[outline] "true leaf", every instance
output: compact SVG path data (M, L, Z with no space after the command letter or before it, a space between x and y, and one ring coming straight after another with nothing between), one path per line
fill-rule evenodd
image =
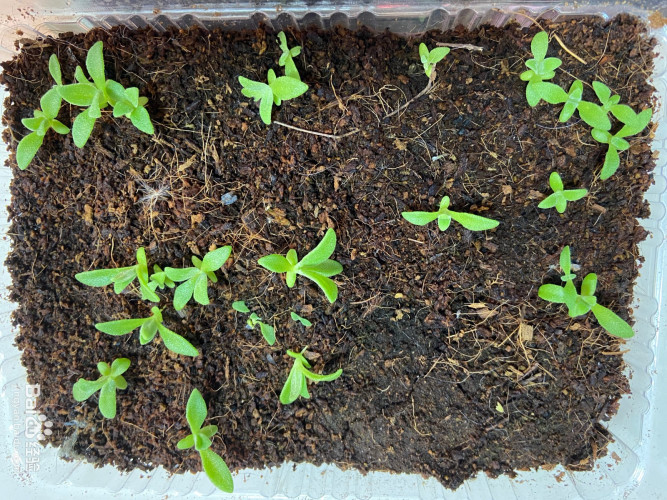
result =
M226 464L222 458L214 452L209 449L200 451L200 454L204 471L213 484L222 491L229 493L233 493L233 479L229 470Z
M612 335L626 339L634 336L634 330L625 321L609 309L598 304L595 304L591 310L592 312L601 326Z

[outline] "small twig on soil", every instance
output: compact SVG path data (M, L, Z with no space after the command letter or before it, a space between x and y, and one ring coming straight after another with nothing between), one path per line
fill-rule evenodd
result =
M415 413L415 409L414 398L415 397L411 396L412 407L413 421L413 425L414 429L419 435L424 436L428 436L433 435L430 433L422 433L417 427L417 423Z
M348 136L358 133L360 129L354 129L351 131L341 135L336 135L313 131L305 129L274 120L273 123L287 128L306 133L323 137L329 138L335 140L339 140Z
M577 55L568 48L560 38L559 36L554 33L553 37L566 52L583 64L588 64L585 60ZM538 26L538 27L544 31L546 31L540 23L536 19L529 16L521 12L517 12L512 14L518 14L530 20ZM504 13L511 14L506 12Z
M433 81L435 74L435 70L434 70L430 79L428 83L424 89L418 94L414 97L398 108L390 113L384 116L383 119L384 120L399 113L405 109L413 102L421 97L430 91L433 86Z
M439 42L435 45L442 47L449 47L455 49L463 49L482 52L484 49L483 47L467 44L449 43Z

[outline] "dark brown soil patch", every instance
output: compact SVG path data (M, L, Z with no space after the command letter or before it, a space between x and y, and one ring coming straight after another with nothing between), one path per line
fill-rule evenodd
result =
M646 234L636 220L650 215L642 196L651 183L654 164L645 131L622 156L620 171L606 183L596 179L605 153L582 122L558 123L554 106L527 107L520 78L534 30L511 27L430 33L422 40L474 44L485 51L454 50L440 65L436 90L385 122L383 115L423 89L426 83L417 54L418 39L343 30L290 33L304 49L296 61L309 92L273 111L276 120L327 133L361 132L338 142L260 123L256 105L241 95L237 75L264 80L268 68L276 68L279 54L274 32L136 31L120 28L25 44L19 58L4 65L3 83L9 87L4 136L13 149L25 132L19 120L30 115L49 85L47 58L57 52L67 80L95 40L103 40L108 77L138 88L148 99L157 134L151 138L106 111L85 150L75 149L70 137L50 135L27 172L14 168L10 267L19 333L16 339L31 382L41 384L40 410L55 424L48 441L98 464L111 463L124 470L160 465L173 472L200 468L196 454L177 450L174 444L186 434L185 403L192 388L200 389L221 432L214 445L233 469L278 464L287 460L431 475L452 489L480 470L493 475L559 462L573 469L590 469L610 438L600 423L616 411L617 401L628 390L617 340L605 333L591 316L569 319L564 308L539 300L536 289L545 282L557 283L558 252L569 243L582 273L598 273L598 300L628 319L638 248ZM229 243L235 249L217 285L210 287L211 306L187 305L182 318L170 308L171 292L164 294L166 324L192 341L203 354L194 360L169 353L159 340L141 347L136 334L118 339L95 331L94 322L149 315L150 306L131 292L116 297L110 289L89 289L73 279L80 271L133 264L137 246L146 246L150 265L188 266L190 257ZM565 60L554 81L568 88L573 75L588 83L600 79L636 110L651 104L652 42L635 18L621 17L606 23L592 19L553 25L567 46L590 63L581 65L552 42L551 52ZM256 264L258 257L296 247L303 256L332 226L340 239L334 257L344 265L338 302L330 306L314 285L300 277L294 289ZM130 358L129 388L118 395L119 415L112 421L102 419L94 398L81 404L72 400L71 387L79 377L96 377L95 364L122 356ZM291 363L284 351L308 345L318 372L345 371L338 381L312 385L312 398L284 407L277 400ZM401 210L432 210L446 193L454 209L482 214L500 221L498 229L476 234L455 224L443 234L434 224L419 228L401 220ZM564 215L536 208L551 171L558 170L569 187L587 187L592 195L569 206ZM240 299L276 326L278 342L271 348L229 306ZM288 319L291 309L314 321L307 330ZM64 106L60 119L68 125L79 109ZM167 196L149 201L145 196L163 187ZM239 198L228 206L220 202L227 192ZM520 335L521 324L532 327L532 338ZM595 99L589 86L584 98Z

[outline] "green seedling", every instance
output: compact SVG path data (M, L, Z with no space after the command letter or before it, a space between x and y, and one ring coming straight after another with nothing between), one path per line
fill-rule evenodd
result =
M261 319L256 313L252 313L247 321L247 324L250 329L254 329L256 325L260 326L261 333L269 345L274 345L276 340L274 327L261 321Z
M281 31L277 34L279 46L282 51L279 61L279 65L285 68L285 76L293 78L300 81L301 79L295 64L293 58L298 56L301 52L301 46L296 46L290 49L288 46L285 33Z
M560 175L556 172L552 172L549 178L549 182L550 186L554 192L538 204L538 208L546 209L555 207L559 213L564 213L566 209L568 201L576 201L584 197L589 192L585 189L580 189L564 190L564 186Z
M424 43L420 43L419 48L420 61L422 62L425 74L431 81L435 79L435 65L450 53L450 48L446 47L437 47L429 51L427 47Z
M58 91L61 97L71 104L88 108L77 115L72 126L72 134L75 145L80 148L84 147L88 140L97 119L101 117L101 110L111 104L114 117L126 116L137 129L148 134L154 134L154 129L148 113L145 106L148 101L146 97L140 97L138 89L134 87L125 89L120 83L105 77L105 69L103 55L103 42L97 41L88 51L86 59L86 68L93 82L87 78L79 65L74 72L77 83L58 86Z
M299 322L305 327L310 327L312 326L312 322L307 319L302 317L296 313L292 311L290 314L292 320Z
M569 316L574 318L592 312L600 325L610 334L624 339L633 337L634 333L630 325L609 309L597 303L595 292L597 284L597 274L590 273L583 278L581 286L581 294L577 293L573 280L576 276L571 271L570 249L567 245L560 254L560 265L564 275L560 279L566 283L562 286L547 284L540 286L538 293L539 297L549 302L566 304Z
M341 273L343 269L341 264L334 260L329 259L336 247L336 235L333 229L329 228L319 244L299 261L296 250L290 248L285 257L275 254L263 257L258 260L259 265L275 273L286 273L286 284L291 289L295 284L297 275L301 275L315 282L324 293L328 300L332 303L338 298L338 287L330 277Z
M550 89L554 91L553 87L537 85L544 81L552 79L555 75L555 71L562 63L561 59L554 57L546 58L548 47L549 38L547 33L543 31L536 34L531 41L531 51L534 57L526 61L526 65L529 69L523 72L520 76L521 80L527 81L526 96L529 105L532 107L536 106L540 100L550 96L544 92L546 92Z
M150 275L148 286L154 291L158 288L163 291L165 288L174 288L175 284L172 280L167 277L165 272L157 264L153 265L154 273Z
M644 130L651 120L652 114L652 109L648 108L637 114L628 105L613 105L611 109L612 114L625 125L613 135L608 130L598 129L595 128L590 132L595 140L608 146L600 176L602 180L607 179L616 172L620 164L620 158L618 152L629 149L630 145L625 139L625 137L635 135Z
M479 231L491 229L498 226L499 222L494 220L473 214L452 211L448 209L450 202L450 197L444 196L440 203L439 210L434 212L424 212L420 211L412 212L402 212L401 215L410 223L421 226L425 225L437 219L438 221L438 226L441 231L445 231L450 225L452 220L456 221L466 228L472 231Z
M286 351L288 355L294 358L294 362L280 395L280 402L284 405L291 404L300 396L309 399L310 395L307 388L307 379L315 382L332 381L338 378L342 373L342 368L333 373L328 375L322 375L316 374L310 371L311 366L303 355L307 348L306 346L300 353L296 353L290 350Z
M145 250L141 246L137 251L136 256L137 264L133 266L113 269L103 269L83 272L75 275L75 278L80 282L86 285L96 287L102 287L114 283L114 293L119 294L136 278L139 281L142 299L154 302L159 302L159 298L154 291L148 284L148 271Z
M252 313L247 322L247 328L254 329L258 324L260 327L261 333L269 345L274 345L276 339L274 327L261 321L261 318L256 313ZM244 301L236 301L231 304L233 309L241 313L250 313L250 310L247 306Z
M43 142L45 136L49 129L53 129L56 133L64 135L68 134L70 129L55 118L59 113L61 105L61 98L57 88L62 85L61 71L59 63L57 58L54 53L49 60L49 71L56 84L41 97L40 102L41 110L34 110L32 118L28 118L22 119L22 124L32 132L22 138L17 147L16 154L17 164L22 171L30 164Z
M253 98L260 102L259 109L260 116L263 122L268 125L271 123L271 113L273 104L279 106L283 100L288 100L296 98L306 92L308 85L295 78L288 76L284 76L276 78L275 72L269 68L267 78L268 84L251 80L241 76L237 77L243 88L241 91L244 96Z
M112 362L111 366L105 362L101 362L96 365L102 377L94 381L91 381L81 378L73 385L73 396L76 401L81 402L86 400L96 392L100 390L99 401L99 408L103 416L109 419L113 419L116 414L116 389L123 390L127 388L127 382L122 375L130 367L130 360L126 358L118 358Z
M152 341L158 332L166 348L177 354L195 357L200 354L193 345L183 337L163 326L163 317L161 311L158 307L151 307L152 316L147 318L129 319L118 320L96 324L95 328L100 331L109 335L120 336L127 334L140 327L140 344L144 345Z
M193 389L186 406L186 419L192 433L180 440L176 445L179 450L185 450L193 447L199 453L204 471L213 484L222 491L229 493L233 493L233 479L229 469L221 457L210 449L212 442L212 437L218 432L218 427L213 425L202 426L207 416L207 409L206 404L201 394L197 389Z
M209 305L208 288L208 280L214 283L218 282L214 272L221 268L229 258L232 250L232 246L225 246L207 253L202 260L193 255L191 259L194 267L190 267L181 269L166 267L164 271L169 279L175 282L182 282L175 290L173 302L175 310L179 311L183 309L190 299L194 296L195 301L203 305Z

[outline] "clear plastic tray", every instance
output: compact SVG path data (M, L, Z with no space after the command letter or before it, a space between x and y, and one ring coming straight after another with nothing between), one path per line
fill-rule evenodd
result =
M247 499L264 498L508 499L521 498L560 499L667 498L660 479L667 477L664 454L667 444L667 431L659 424L667 419L667 381L657 378L667 362L667 351L658 333L667 326L664 312L667 296L662 288L667 228L667 109L662 104L653 115L658 127L652 148L660 153L655 174L655 183L646 196L651 205L651 218L642 222L652 235L639 247L645 259L634 291L635 301L636 335L628 344L630 351L625 355L632 394L622 398L618 414L606 425L615 439L606 456L599 460L592 471L572 473L559 466L554 469L520 472L514 480L504 476L491 480L482 473L455 491L445 490L436 479L377 472L364 476L353 470L344 472L332 465L286 464L267 470L244 470L235 475L235 495L221 495L202 473L170 476L159 468L149 473L138 471L123 475L109 465L99 469L82 462L68 462L58 458L58 450L37 445L38 432L48 432L49 422L42 422L32 410L36 389L27 385L26 375L13 342L14 331L9 318L14 305L6 299L10 277L5 267L0 268L0 396L0 480L4 486L3 497L12 499L114 498L163 498L175 496L221 496ZM150 25L160 30L173 25L184 27L194 24L205 26L254 27L264 21L279 29L295 25L317 25L323 27L339 24L352 28L364 25L380 30L387 28L398 33L416 33L429 29L447 29L460 24L470 28L483 23L502 25L513 19L525 26L531 22L517 12L551 19L565 15L596 14L608 18L625 11L645 18L667 16L667 5L657 0L609 5L594 3L571 5L551 2L438 4L413 0L400 4L365 2L358 6L347 0L331 2L234 2L205 1L193 5L186 2L101 0L34 0L18 6L11 1L0 4L0 59L10 58L14 51L14 40L122 24L134 27ZM667 27L652 29L660 44L653 82L663 103L667 97ZM5 221L11 171L0 166L0 220ZM8 224L1 222L0 259L3 263L9 250ZM0 151L0 165L4 165L8 153ZM6 95L0 89L2 103Z

